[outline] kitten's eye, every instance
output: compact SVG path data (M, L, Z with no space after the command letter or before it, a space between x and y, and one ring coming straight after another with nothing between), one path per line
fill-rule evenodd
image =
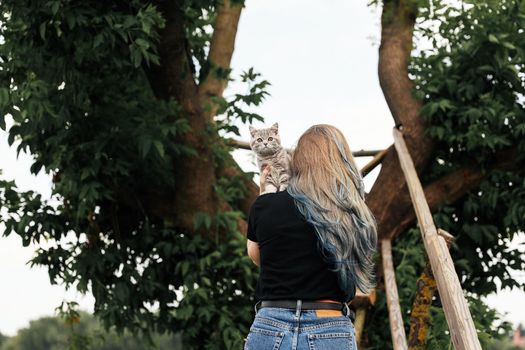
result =
M269 141L273 141L273 137L269 137L268 140Z
M262 142L263 141L262 138L258 138L257 140L258 142Z

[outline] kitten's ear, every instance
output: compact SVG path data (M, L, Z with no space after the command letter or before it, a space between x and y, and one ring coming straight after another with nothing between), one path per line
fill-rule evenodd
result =
M276 134L278 133L278 124L277 122L273 124L270 129Z
M257 130L258 129L253 128L255 127L249 126L250 133L252 137L253 137L255 133Z

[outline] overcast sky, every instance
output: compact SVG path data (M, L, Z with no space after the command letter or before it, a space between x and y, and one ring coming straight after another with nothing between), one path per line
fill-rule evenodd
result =
M346 136L352 150L385 148L393 142L392 133L393 122L380 89L377 76L380 11L366 6L367 0L354 1L332 0L325 1L271 0L259 1L249 0L242 14L232 64L234 77L252 66L273 84L269 88L271 95L258 111L266 118L266 126L279 122L282 143L288 147L294 145L301 133L313 124L328 123L340 128ZM0 240L0 332L11 336L33 319L52 314L62 300L76 300L84 310L93 311L93 297L65 291L61 286L50 286L46 270L37 268L30 269L25 263L33 257L35 247L23 247L19 238L15 235ZM15 179L21 190L32 189L50 196L51 180L45 173L33 178L29 172L30 158L23 154L17 159L15 151L7 146L7 135L0 131L0 167L4 172L4 178ZM525 292L515 290L501 292L486 299L488 303L502 313L508 312L507 319L514 323L525 322ZM236 151L234 155L245 170L255 170L249 151ZM244 92L242 85L233 82L225 92L227 96L237 92ZM368 192L377 174L377 169L364 179ZM242 139L248 140L248 128L242 127ZM361 157L358 162L361 166L370 159ZM264 124L254 124L258 128ZM523 274L519 278L525 280Z

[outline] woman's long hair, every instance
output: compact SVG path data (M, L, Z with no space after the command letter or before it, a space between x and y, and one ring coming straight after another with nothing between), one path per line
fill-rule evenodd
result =
M297 208L309 223L312 224L318 237L318 248L326 262L330 264L332 270L337 272L339 285L347 295L353 295L355 286L365 294L375 286L374 264L373 257L377 243L377 229L375 220L370 210L365 203L363 179L356 166L350 149L342 133L333 126L323 124L311 126L300 138L292 156L291 166L291 178L287 190L293 198Z

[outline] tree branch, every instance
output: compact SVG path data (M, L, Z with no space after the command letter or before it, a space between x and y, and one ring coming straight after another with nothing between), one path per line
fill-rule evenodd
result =
M518 170L519 166L515 161L519 150L516 147L499 151L494 156L495 161L485 170L481 169L479 165L474 163L468 165L461 169L444 176L443 177L424 187L425 196L431 210L433 211L443 204L451 204L462 198L465 194L472 190L477 188L482 181L493 171L498 170ZM385 228L387 236L393 239L406 230L416 219L415 214L410 199L406 200L403 197L403 201L398 203L399 207L406 213L399 219L395 225L391 225Z
M208 119L213 118L216 114L218 106L213 100L214 97L221 97L227 85L230 68L231 59L233 54L236 35L241 12L244 5L233 0L223 0L223 4L218 8L212 36L208 58L209 69L208 74L199 86L199 99L202 107L206 114Z
M422 170L432 155L433 147L433 141L424 135L424 125L419 113L421 102L413 97L413 84L408 77L408 64L412 47L412 40L416 9L410 6L404 0L384 0L382 16L382 31L378 71L381 87L396 125L402 125L406 143L418 172ZM398 206L400 202L410 201L405 181L394 148L390 147L384 157L379 175L367 197L367 203L374 214L378 224L378 233L380 240L389 237L389 233L406 213L407 207Z
M172 97L182 105L188 108L191 100L196 96L197 88L192 71L191 65L191 57L188 52L188 46L184 28L184 15L181 8L182 5L180 0L174 1L157 1L157 5L163 16L166 22L165 27L160 30L160 39L158 47L158 51L160 59L160 65L151 65L145 68L146 73L151 86L154 92L157 97L166 100Z

